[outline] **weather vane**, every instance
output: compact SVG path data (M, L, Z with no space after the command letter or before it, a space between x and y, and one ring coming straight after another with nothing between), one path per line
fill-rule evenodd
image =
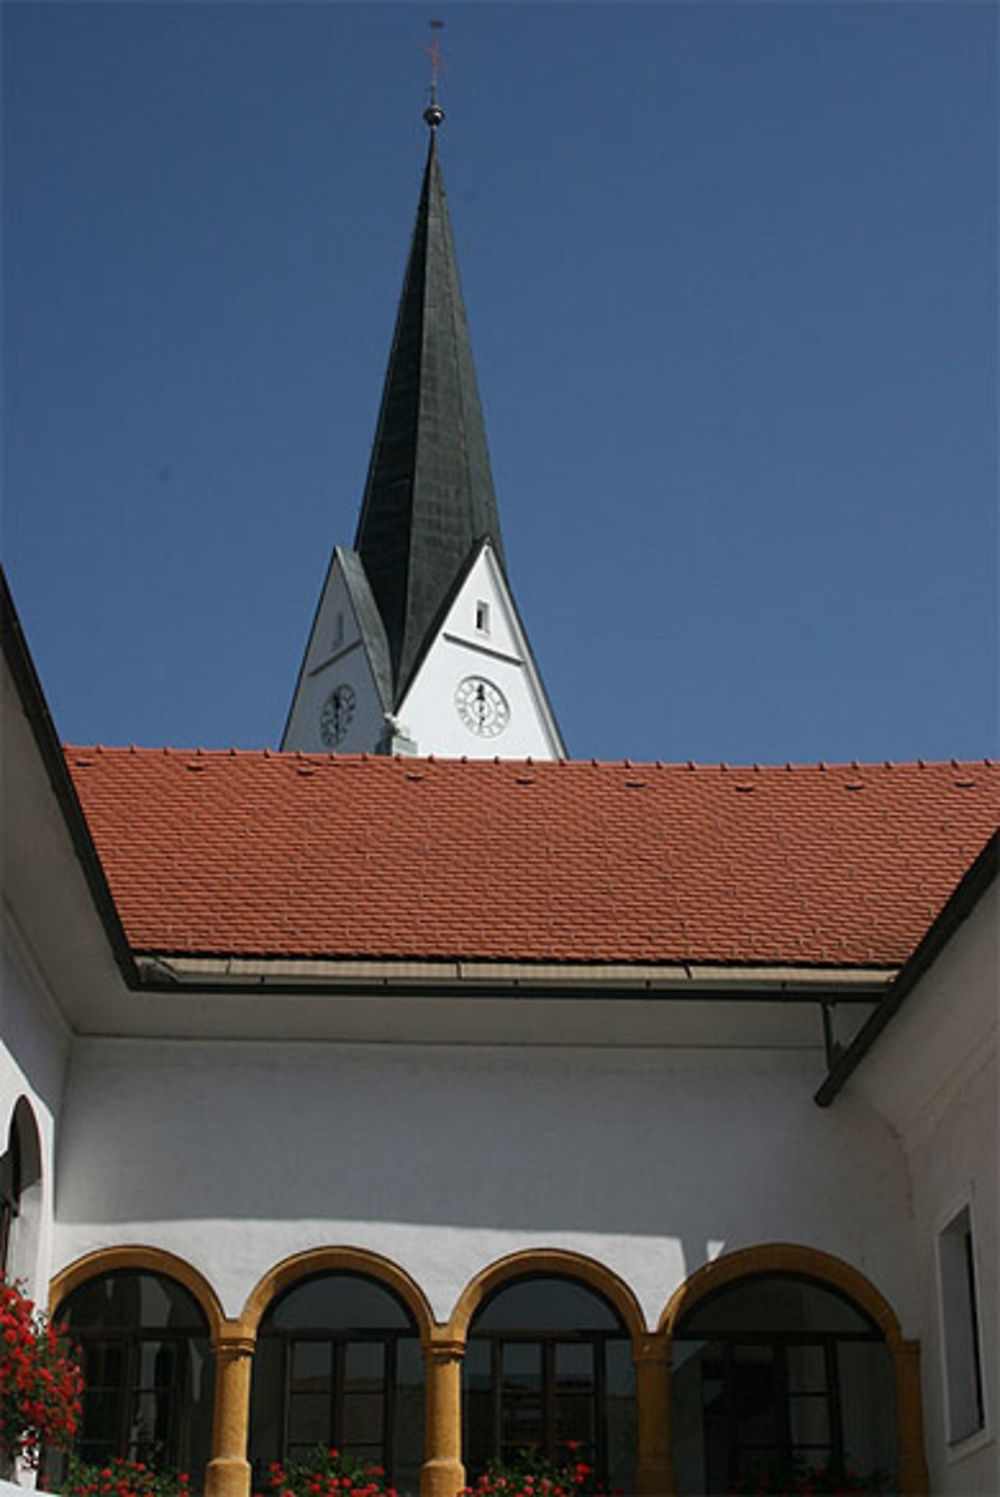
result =
M436 129L446 117L438 102L437 91L440 74L445 69L441 59L439 34L445 23L440 20L430 20L432 40L430 45L425 49L430 59L430 81L429 104L424 113L424 119L432 130Z

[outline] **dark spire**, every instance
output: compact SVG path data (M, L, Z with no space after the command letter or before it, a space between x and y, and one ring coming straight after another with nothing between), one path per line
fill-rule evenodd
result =
M415 664L474 546L488 536L502 565L504 561L491 470L443 184L436 152L436 131L445 115L434 100L424 116L430 128L429 151L355 544L384 623L391 658L394 706L400 703Z

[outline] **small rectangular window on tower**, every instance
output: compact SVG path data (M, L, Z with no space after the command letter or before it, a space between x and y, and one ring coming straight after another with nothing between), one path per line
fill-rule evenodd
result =
M488 635L490 631L490 624L489 617L490 611L488 602L482 601L477 601L475 616L476 621L475 626L477 631L483 634Z
M948 1439L950 1444L957 1444L983 1429L985 1422L985 1405L973 1231L970 1211L967 1204L945 1226L938 1238L939 1273L947 1402Z

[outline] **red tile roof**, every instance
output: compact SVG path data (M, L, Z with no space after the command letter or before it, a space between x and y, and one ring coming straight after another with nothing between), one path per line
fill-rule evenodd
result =
M130 941L137 952L565 961L895 965L904 961L1000 819L1000 763L753 767L461 761L235 752L69 748L68 763Z

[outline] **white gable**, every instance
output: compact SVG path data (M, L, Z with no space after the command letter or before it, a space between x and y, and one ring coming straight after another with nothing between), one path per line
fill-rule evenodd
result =
M439 631L430 644L397 714L418 752L449 757L554 759L564 757L564 748L505 579L489 543L485 542L451 605Z
M345 574L343 553L336 549L317 612L281 746L285 750L323 753L372 751L384 733L383 709L365 639Z

